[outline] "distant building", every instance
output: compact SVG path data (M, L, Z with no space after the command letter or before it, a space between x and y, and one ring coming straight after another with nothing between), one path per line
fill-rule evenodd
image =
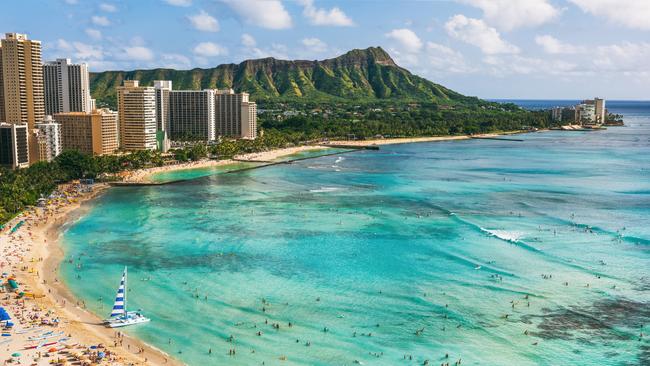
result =
M605 123L606 119L607 111L605 105L606 103L604 99L596 98L592 99L583 100L580 104L576 105L576 121L581 124L590 125L600 125Z
M596 122L595 105L587 103L582 103L577 105L576 106L576 120L578 123L588 125L595 124Z
M27 167L29 166L29 157L28 138L29 136L27 124L18 124L0 123L0 166L13 169Z
M36 123L42 122L45 116L41 51L41 42L28 39L27 35L16 33L6 33L5 38L0 41L0 56L2 60L0 63L2 78L1 82L3 91L0 97L0 103L3 107L0 111L0 121L12 124L27 124L28 134L28 143L30 163L38 160L36 136L33 132Z
M606 109L605 105L606 103L604 99L596 98L594 98L595 114L596 122L597 124L601 124L605 123L606 119Z
M38 149L39 153L39 161L51 161L62 152L63 147L60 124L53 120L51 116L47 116L44 122L36 124Z
M140 87L138 80L125 80L124 85L117 88L117 93L119 129L119 144L121 149L129 151L136 150L153 150L157 148L156 139L156 131L157 127L156 114L156 100L155 89L152 87Z
M77 150L86 154L99 155L114 153L118 148L118 132L117 113L106 109L95 110L91 113L75 112L56 114L54 118L61 126L61 132L64 150Z
M168 99L168 121L169 129L168 134L169 138L176 141L181 140L191 140L214 141L216 137L215 128L215 90L209 90L196 91L192 90L184 90L182 91L170 91Z
M215 108L216 116L216 128L218 136L255 139L257 135L257 125L256 104L249 101L249 93L236 93L231 89L216 90L215 98L216 102Z
M559 122L563 120L562 115L562 113L564 109L563 107L555 107L551 109L551 112L552 120L556 122Z
M156 95L156 113L157 131L168 131L169 105L169 94L172 89L172 81L168 80L154 80L154 87Z
M93 108L90 92L88 67L86 63L78 64L73 64L70 59L57 59L56 61L46 62L43 66L44 89L45 103L45 113L48 115L53 115L57 113L76 112L91 112Z

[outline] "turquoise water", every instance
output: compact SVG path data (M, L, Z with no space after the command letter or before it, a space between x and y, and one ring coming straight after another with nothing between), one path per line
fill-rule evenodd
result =
M168 182L180 180L193 179L199 178L216 174L219 174L252 167L259 165L255 163L240 162L224 165L176 170L160 172L152 174L150 178L153 182Z
M169 182L183 180L193 179L240 170L262 165L262 163L238 162L225 165L177 170L160 172L152 174L150 178L153 182ZM340 152L346 152L350 150L344 149L333 148L331 149L320 149L304 151L280 157L273 161L288 161L298 159L310 158Z
M629 126L594 132L552 132L522 135L523 142L477 140L385 146L379 151L362 151L229 174L218 174L167 186L115 188L99 199L88 214L70 226L64 236L67 260L60 269L67 284L94 311L103 316L108 314L123 265L129 265L131 308L143 308L153 322L125 330L193 365L343 365L358 362L368 365L437 365L462 359L462 365L648 365L650 361L650 336L639 337L650 325L650 103L614 105L609 109L626 115ZM227 353L236 347L236 357Z

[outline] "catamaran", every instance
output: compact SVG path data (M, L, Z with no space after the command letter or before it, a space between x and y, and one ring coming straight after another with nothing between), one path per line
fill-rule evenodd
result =
M150 319L141 314L140 311L127 311L127 267L125 267L120 285L118 288L116 297L112 311L108 319L104 320L105 326L112 328L122 327L132 325L148 322L150 321Z

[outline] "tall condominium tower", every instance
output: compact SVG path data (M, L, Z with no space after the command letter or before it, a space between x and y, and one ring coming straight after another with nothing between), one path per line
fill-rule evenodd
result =
M45 108L45 113L50 116L57 113L74 112L92 112L88 68L87 64L72 64L70 59L57 59L56 61L48 62L43 65Z
M3 72L3 63L2 48L2 44L0 40L0 123L6 122L5 105L4 91Z
M256 138L257 128L256 103L249 101L249 93L236 93L231 89L215 90L215 98L216 102L215 107L216 119L215 117L217 133L219 136L252 139Z
M26 124L18 124L0 123L0 165L9 168L20 168L29 166L28 132L28 128Z
M56 123L49 114L42 123L36 123L37 135L37 140L39 155L39 159L42 161L51 161L62 152L62 141L60 124Z
M168 80L154 80L154 87L156 94L156 111L157 131L168 131L169 127L168 121L169 115L169 94L172 89L172 81Z
M155 90L153 87L140 87L138 80L125 80L123 86L117 88L117 92L120 148L124 150L151 150L156 149L156 113Z
M29 139L30 162L38 161L38 154L36 140L36 136L33 132L36 123L43 121L45 115L41 51L41 41L29 40L25 34L11 33L6 33L4 39L0 42L2 62L1 67L3 92L0 101L4 107L2 112L4 121L13 124L27 124Z
M171 91L169 94L169 137L173 140L191 140L214 141L216 137L215 128L215 94L214 90L204 90L200 91L188 90L181 91Z
M241 137L245 139L255 139L257 136L257 110L255 102L242 102L241 123Z
M72 112L56 114L54 119L61 124L61 132L64 150L71 149L78 150L84 153L97 155L109 154L115 152L118 148L117 129L117 113L106 109L100 109L90 113L78 112Z

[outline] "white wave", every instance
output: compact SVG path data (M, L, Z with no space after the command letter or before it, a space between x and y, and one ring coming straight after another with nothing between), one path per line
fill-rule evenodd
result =
M309 190L309 192L314 193L322 193L338 191L342 189L343 188L337 187L321 187L318 189L313 189Z
M509 242L515 243L519 242L520 238L524 235L522 232L513 231L499 230L491 230L483 228L481 228L482 231L490 235Z
M335 162L335 164L337 164L343 161L344 160L346 159L343 157L338 157Z

